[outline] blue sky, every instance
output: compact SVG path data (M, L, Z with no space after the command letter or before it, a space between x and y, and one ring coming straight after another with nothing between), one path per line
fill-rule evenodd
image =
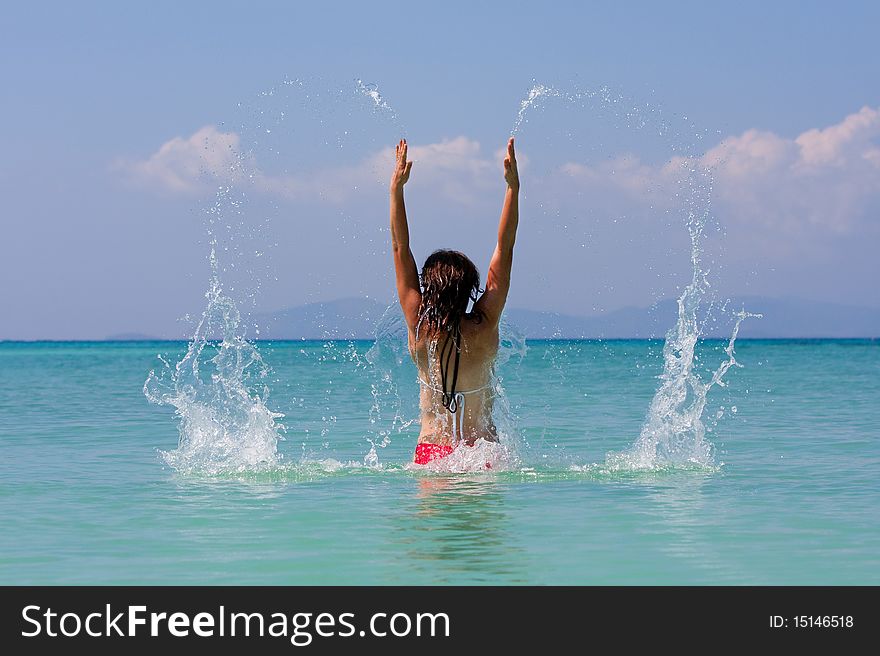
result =
M669 121L685 117L718 163L717 217L727 236L720 255L719 293L789 296L880 306L876 285L880 167L871 157L878 144L880 59L875 34L880 17L877 3L499 3L107 3L22 3L6 8L0 28L4 153L0 167L4 237L0 245L0 338L89 338L127 330L166 335L180 330L179 317L200 311L207 277L202 210L209 192L172 190L154 170L141 166L177 137L184 142L211 125L216 134L254 135L260 107L280 111L283 98L259 106L257 95L289 78L320 78L320 88L343 87L357 77L377 84L397 113L412 144L426 147L413 172L411 203L422 218L418 258L434 247L444 217L490 216L462 242L482 268L502 194L481 181L472 190L480 198L464 210L436 189L461 189L462 180L440 179L450 171L434 165L441 156L483 175L511 128L518 105L534 80L564 88L603 86L662 110ZM659 171L662 148L633 142L627 130L609 131L591 158L574 152L597 134L586 130L596 113L549 107L546 118L535 117L519 136L523 153L531 159L531 216L524 214L522 273L510 302L521 307L588 313L673 295L682 279L681 241L672 224L657 227L663 246L636 220L611 230L596 209L634 216L640 211L603 197L601 183L590 198L592 213L549 183L554 165L595 165L623 154ZM251 242L277 243L253 303L262 310L351 295L383 296L388 280L381 244L386 215L380 194L364 194L329 208L299 206L288 197L255 201L255 215L239 219ZM398 126L332 112L327 129L335 133L348 126L364 135L326 156L314 125L309 143L278 142L276 151L302 169L314 157L330 172L374 161ZM584 260L558 246L577 242L596 252ZM273 146L264 139L254 154L265 169ZM556 214L546 214L549 194L561 194ZM286 121L316 121L291 107Z

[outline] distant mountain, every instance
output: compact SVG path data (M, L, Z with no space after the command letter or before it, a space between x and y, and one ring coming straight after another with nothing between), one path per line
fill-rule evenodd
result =
M733 309L743 308L750 312L764 314L762 319L749 319L742 323L740 335L747 338L880 338L880 308L870 308L826 302L809 301L800 299L775 299L760 297L741 297L732 300L729 307Z
M880 309L794 299L775 299L760 297L741 297L732 299L726 307L733 310L741 309L765 315L760 319L749 319L742 324L740 336L747 338L820 338L880 337ZM597 316L581 316L513 308L506 311L505 318L524 332L528 338L661 338L677 319L677 303L673 300L665 300L647 308L628 307ZM332 339L373 338L378 321L386 310L387 305L371 299L348 298L336 301L310 304L254 316L254 320L261 328L260 337L270 339ZM715 322L707 322L705 336L728 337L734 321L728 312Z
M269 313L254 314L251 321L260 327L260 338L271 339L350 339L374 337L377 324L388 306L372 299L358 298L344 298L337 301L313 303Z

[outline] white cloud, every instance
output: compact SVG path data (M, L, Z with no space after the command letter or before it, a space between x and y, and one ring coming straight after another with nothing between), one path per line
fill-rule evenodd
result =
M826 128L808 130L793 138L753 129L724 140L696 161L676 157L661 165L645 163L636 154L624 154L591 166L573 161L560 166L560 173L577 182L576 191L591 190L610 207L622 198L663 205L669 202L682 171L697 164L713 170L715 207L724 223L738 222L795 236L811 229L834 234L851 234L875 216L880 202L880 110L867 107ZM242 158L238 152L240 138L235 132L222 132L208 125L187 138L175 136L146 160L122 163L128 174L139 182L173 192L202 192L208 181L228 181L246 171L258 190L287 199L345 203L370 190L383 190L393 165L394 149L391 145L353 164L322 169L296 175L263 172L252 158ZM410 146L410 157L414 162L411 185L455 203L472 206L485 197L485 193L501 184L504 147L485 155L480 143L463 135L436 143ZM520 167L525 168L529 159L519 154ZM558 193L568 193L573 187L567 184Z
M846 165L853 160L863 156L876 163L876 159L880 154L880 145L871 141L880 136L880 111L864 106L860 111L847 117L840 123L822 130L814 129L801 134L795 141L801 150L801 161L806 166Z
M203 192L208 179L227 180L232 178L240 168L238 150L240 138L235 132L220 132L215 126L205 126L187 138L176 137L166 142L147 159L138 161L122 160L117 166L125 171L133 182L174 192L189 193Z
M206 126L187 138L175 137L164 144L146 160L121 162L122 168L137 182L167 191L187 193L204 191L207 181L229 181L246 171L256 188L263 192L291 200L319 200L334 203L342 203L362 193L364 189L378 188L387 183L394 161L394 147L390 146L368 156L357 164L327 168L300 175L273 174L262 171L252 159L242 157L238 152L240 136L232 132L222 133L212 126ZM438 143L410 146L409 157L413 162L412 181L416 184L450 200L465 204L476 202L479 194L485 188L499 185L503 178L500 154L494 160L483 155L480 143L462 135Z
M825 129L812 129L790 139L771 132L752 129L723 141L695 161L677 157L660 166L646 165L635 155L625 155L591 166L575 162L567 162L559 170L578 182L580 186L608 196L610 192L621 192L629 199L662 203L684 170L698 166L713 172L715 208L724 222L741 222L796 236L815 230L833 234L851 234L873 220L880 205L880 111L866 107ZM651 193L664 188L663 194Z
M790 140L770 132L749 131L724 141L703 156L701 162L715 171L717 197L727 217L735 220L772 225L786 232L795 233L812 227L838 234L851 233L870 221L872 211L880 197L880 111L866 107L839 123L823 129L811 129Z

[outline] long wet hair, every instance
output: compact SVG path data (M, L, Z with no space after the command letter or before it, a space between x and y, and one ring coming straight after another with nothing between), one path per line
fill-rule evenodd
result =
M466 312L470 301L476 302L481 292L479 272L471 260L461 252L445 249L434 251L426 260L421 271L422 298L419 313L419 330L424 332L431 339L442 340L439 356L440 370L443 389L442 405L454 414L458 408L455 389L457 381L461 347L461 323L464 318L482 321L482 314L477 310ZM448 380L450 364L454 354L454 360L451 381Z

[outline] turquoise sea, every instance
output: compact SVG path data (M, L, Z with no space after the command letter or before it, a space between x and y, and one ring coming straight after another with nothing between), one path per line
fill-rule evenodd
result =
M160 352L173 364L187 351L187 344L166 342L0 343L0 518L0 584L880 584L880 345L875 341L738 341L735 349L740 367L726 372L726 387L713 387L702 416L713 451L710 465L643 470L609 467L605 454L626 449L638 438L663 368L662 341L531 341L526 351L500 367L518 459L511 465L486 472L425 472L408 468L418 427L392 418L411 409L417 383L405 367L390 381L371 369L368 342L282 342L257 344L272 372L265 378L269 409L284 414L285 440L278 443L279 460L269 468L209 473L174 469L160 453L177 449L179 427L172 408L148 404L142 387ZM697 367L707 377L724 358L723 342L701 342Z

